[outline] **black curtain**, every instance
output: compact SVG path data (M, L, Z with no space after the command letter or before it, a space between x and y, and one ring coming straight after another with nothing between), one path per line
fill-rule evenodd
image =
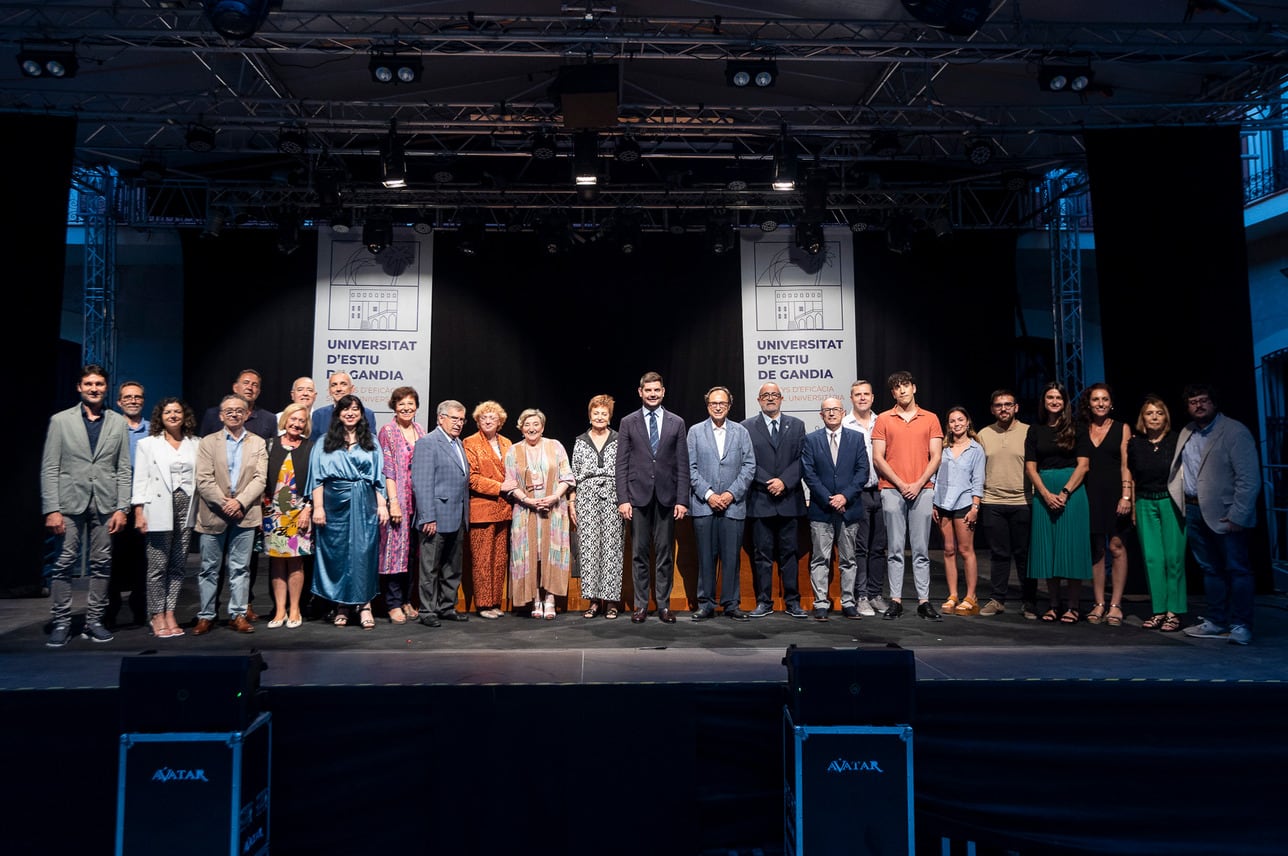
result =
M46 550L40 495L40 450L48 417L56 410L76 402L75 376L59 369L73 349L60 341L68 202L76 126L75 118L0 113L0 161L11 166L0 173L0 197L8 203L0 207L0 232L6 245L11 293L22 295L16 317L22 320L13 335L23 341L25 402L37 419L37 445L33 448L30 423L26 420L7 420L0 433L5 448L26 452L12 455L16 489L5 492L6 517L14 524L13 553L8 556L0 582L0 595L21 596L38 594Z

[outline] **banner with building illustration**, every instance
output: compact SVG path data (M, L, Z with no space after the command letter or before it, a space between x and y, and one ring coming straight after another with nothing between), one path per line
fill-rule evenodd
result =
M828 229L821 253L812 257L796 247L792 230L782 229L772 233L743 233L742 251L744 372L747 416L758 412L757 391L766 381L778 384L784 396L782 410L802 418L810 430L820 426L820 402L827 396L839 396L848 408L850 383L855 379L857 351L852 239L848 228Z
M376 413L378 426L393 420L388 403L391 392L401 386L415 387L423 402L417 421L433 425L423 406L429 393L432 286L432 235L420 235L409 229L395 228L393 242L378 254L371 254L357 232L341 234L320 226L319 231L313 363L313 374L318 392L318 406L328 403L328 378L337 371L347 372L353 381L355 394Z

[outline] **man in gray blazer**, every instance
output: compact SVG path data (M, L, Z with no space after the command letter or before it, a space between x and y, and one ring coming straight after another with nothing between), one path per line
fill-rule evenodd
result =
M51 416L42 455L41 496L46 531L55 538L56 557L51 573L51 631L47 646L60 648L69 642L71 629L71 568L79 562L83 544L88 542L90 582L83 638L106 643L115 637L101 622L108 599L111 564L111 536L125 527L130 503L132 476L128 435L124 417L103 407L109 384L105 370L97 364L83 367L77 387L81 400L77 405Z
M203 437L198 444L196 465L197 511L195 530L199 533L201 564L198 581L200 605L193 635L202 635L212 631L216 617L220 570L227 554L230 628L239 633L253 633L253 627L247 615L251 587L250 564L256 534L262 523L262 503L267 477L267 453L264 438L246 429L245 423L253 405L241 395L231 394L224 397L218 408L222 428Z
M469 467L459 438L465 423L466 409L459 401L445 400L437 406L437 428L421 437L416 443L412 459L411 478L416 504L415 528L420 532L420 596L423 608L419 621L427 627L439 627L442 620L466 622L469 615L455 609L462 575L463 546L468 534Z
M800 606L798 558L798 524L806 512L802 483L801 457L806 427L801 419L780 412L783 396L777 384L768 381L760 387L758 399L762 411L742 423L750 435L757 468L748 495L747 512L752 524L753 580L757 605L748 615L753 619L773 614L773 565L778 562L785 613L791 617L804 618L808 615Z
M1185 515L1187 542L1204 575L1207 613L1201 622L1184 630L1185 635L1201 638L1226 638L1230 643L1248 645L1252 640L1255 582L1249 558L1250 529L1255 525L1260 484L1258 455L1255 439L1243 424L1220 413L1212 387L1194 383L1183 390L1188 411L1193 420L1180 431L1169 477L1169 494Z
M748 620L747 614L740 609L740 551L746 515L746 497L755 472L756 464L749 433L745 427L727 419L733 396L725 386L710 388L704 397L710 418L689 428L687 439L690 474L692 516L698 552L697 610L690 616L695 622L709 619L715 616L715 588L718 563L721 580L720 600L725 617L740 621Z

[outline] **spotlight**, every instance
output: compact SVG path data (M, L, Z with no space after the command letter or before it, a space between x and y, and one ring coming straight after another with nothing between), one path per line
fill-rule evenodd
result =
M78 69L78 62L74 45L66 42L20 50L16 57L22 76L30 78L52 78L57 79L74 77Z
M538 131L532 135L529 146L532 157L537 160L552 160L556 154L556 141L552 135L543 131Z
M1043 65L1039 71L1038 81L1040 89L1044 91L1055 92L1067 91L1078 93L1084 92L1091 86L1095 76L1093 71L1089 66L1049 65Z
M211 207L208 211L205 226L201 234L202 238L218 238L227 219L227 209L220 207Z
M439 157L431 160L430 165L431 170L430 174L432 179L435 184L445 184L450 183L456 180L456 167L451 157Z
M353 217L351 211L347 209L341 209L332 214L330 221L331 230L336 233L341 234L348 234L351 230L353 221Z
M994 155L994 149L991 143L984 139L976 138L968 143L966 150L966 154L970 163L976 166L982 167L988 165L991 161Z
M794 157L783 152L775 158L774 163L773 177L771 183L772 190L779 192L790 192L795 190L796 184L797 163Z
M874 135L869 148L869 153L877 157L892 158L899 154L901 148L899 138L895 132L883 131Z
M458 249L466 256L477 256L482 252L486 230L486 218L480 209L464 209L460 212L457 233Z
M733 250L736 245L736 231L730 217L723 209L719 209L708 219L705 225L705 234L710 251L716 255L723 255Z
M407 187L407 175L405 155L402 144L397 135L397 128L396 119L391 119L387 141L381 155L381 184L388 189L401 189Z
M622 253L631 256L639 250L642 233L641 222L641 212L637 209L625 209L617 211L612 232L613 237Z
M796 226L794 238L795 246L810 256L816 256L820 254L825 246L823 225L818 222L802 222Z
M421 235L427 235L433 232L433 217L432 213L423 209L419 209L412 222L412 227L415 233Z
M301 127L288 127L280 128L276 147L280 153L291 155L298 155L304 153L307 147L307 131Z
M187 148L195 152L204 153L212 151L215 147L215 131L207 126L195 124L188 128L185 138Z
M552 212L545 216L539 226L539 234L541 245L545 254L552 256L561 254L568 251L571 247L571 229L567 215L561 212Z
M574 170L575 184L580 187L595 186L598 182L598 134L593 131L581 131L574 136Z
M777 215L770 210L766 209L753 212L751 219L752 224L757 226L762 232L769 233L775 232L779 227L780 221Z
M372 53L369 63L369 70L373 81L382 84L408 84L418 82L423 74L423 62L418 55L400 55L395 52L377 50Z
M229 40L240 40L248 38L255 33L265 20L271 8L280 8L281 0L202 0L206 15L215 31Z
M393 241L393 232L392 221L386 216L368 215L363 226L362 238L363 243L371 254L378 255L390 246Z
M641 156L640 146L636 140L631 136L622 136L617 142L614 151L614 156L616 160L622 163L635 163L639 161Z
M859 213L852 217L849 224L852 232L857 234L870 231L874 231L880 228L880 221L875 214Z
M766 88L774 86L778 75L777 64L771 60L752 61L730 60L726 62L725 74L728 85L738 88L743 88L753 85L758 88Z

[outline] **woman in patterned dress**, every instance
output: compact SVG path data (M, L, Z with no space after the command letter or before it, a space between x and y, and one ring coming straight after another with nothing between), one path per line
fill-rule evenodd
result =
M389 519L380 529L379 579L390 621L395 624L405 624L408 619L416 620L420 614L411 601L411 567L416 558L411 546L415 541L410 530L415 520L415 500L411 484L411 463L415 443L426 431L415 419L419 405L418 393L411 386L402 386L392 392L389 404L396 418L378 430L378 441L383 457L383 468L388 497Z
M276 612L267 625L271 630L285 625L289 630L300 627L304 621L300 610L304 579L303 557L312 553L311 502L304 489L312 444L308 436L311 426L309 405L295 402L284 409L278 421L281 434L268 441L268 476L263 503L263 547L269 558L270 580Z
M529 408L520 414L517 424L524 441L513 444L505 457L506 478L518 484L512 493L515 501L510 532L510 575L511 599L516 608L532 603L532 617L553 620L556 616L555 596L566 596L571 564L570 523L566 496L575 483L565 448L557 441L542 438L547 417L540 410Z
M508 532L513 513L508 496L518 484L506 480L504 459L512 444L510 440L498 434L508 415L499 402L488 400L476 405L472 415L479 430L461 442L469 467L469 552L474 604L479 616L490 621L502 617L502 604L508 567Z
M577 533L581 591L582 596L590 600L590 606L582 615L590 620L602 612L607 619L617 619L623 579L624 523L617 509L615 481L617 432L608 427L613 413L614 399L607 395L598 395L591 399L588 406L590 429L575 439L571 463L576 489L568 504L570 516Z

